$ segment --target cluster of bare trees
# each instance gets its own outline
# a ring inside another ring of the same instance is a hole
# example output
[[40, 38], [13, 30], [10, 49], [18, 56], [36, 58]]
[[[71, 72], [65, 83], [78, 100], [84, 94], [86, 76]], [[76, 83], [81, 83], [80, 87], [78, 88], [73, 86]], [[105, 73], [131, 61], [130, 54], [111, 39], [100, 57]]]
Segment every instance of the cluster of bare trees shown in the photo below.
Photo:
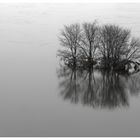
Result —
[[101, 26], [98, 25], [96, 21], [92, 23], [83, 23], [82, 26], [79, 24], [72, 24], [68, 26], [64, 26], [64, 28], [61, 32], [59, 39], [60, 39], [60, 43], [64, 47], [59, 50], [58, 49], [58, 54], [63, 61], [69, 66], [79, 66], [83, 67], [83, 66], [87, 67], [88, 66], [93, 67], [93, 65], [100, 61], [100, 66], [103, 68], [114, 69], [118, 66], [124, 62], [134, 61], [140, 57], [140, 43], [139, 39], [138, 39], [131, 37], [131, 33], [130, 30], [126, 29], [123, 28], [113, 24], [108, 24]]

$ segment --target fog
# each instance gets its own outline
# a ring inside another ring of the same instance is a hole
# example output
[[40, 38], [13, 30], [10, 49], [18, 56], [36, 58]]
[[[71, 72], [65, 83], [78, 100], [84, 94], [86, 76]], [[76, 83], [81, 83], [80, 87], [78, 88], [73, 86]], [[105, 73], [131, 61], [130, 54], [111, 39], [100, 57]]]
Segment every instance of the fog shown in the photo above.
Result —
[[[99, 24], [110, 23], [114, 23], [127, 28], [131, 29], [133, 35], [140, 38], [140, 27], [139, 29], [140, 21], [140, 4], [131, 4], [123, 3], [125, 4], [105, 3], [107, 4], [99, 3], [89, 3], [85, 4], [75, 3], [68, 4], [26, 3], [8, 3], [6, 4], [0, 4], [0, 84], [1, 85], [0, 92], [0, 136], [139, 136], [140, 124], [139, 122], [140, 112], [139, 108], [140, 104], [139, 99], [140, 101], [139, 92], [137, 96], [130, 95], [130, 91], [127, 93], [129, 97], [128, 100], [129, 106], [110, 110], [108, 109], [93, 108], [80, 103], [76, 104], [71, 103], [70, 101], [64, 100], [60, 93], [60, 80], [58, 77], [57, 72], [59, 69], [59, 58], [56, 57], [57, 51], [61, 46], [58, 37], [63, 26], [69, 24], [74, 23], [91, 22], [96, 19]], [[129, 81], [127, 85], [128, 87], [131, 81]], [[129, 88], [125, 88], [126, 91]]]

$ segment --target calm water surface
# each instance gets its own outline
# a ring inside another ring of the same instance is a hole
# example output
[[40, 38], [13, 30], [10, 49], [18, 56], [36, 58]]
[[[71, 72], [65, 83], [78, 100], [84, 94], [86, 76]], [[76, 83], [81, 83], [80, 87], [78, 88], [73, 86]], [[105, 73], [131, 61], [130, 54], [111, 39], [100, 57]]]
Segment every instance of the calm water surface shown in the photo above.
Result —
[[113, 73], [104, 73], [97, 71], [75, 71], [59, 67], [59, 60], [56, 56], [57, 51], [60, 47], [58, 39], [60, 29], [66, 24], [85, 21], [89, 22], [97, 19], [99, 23], [117, 23], [117, 24], [131, 29], [134, 36], [140, 37], [140, 4], [25, 4], [0, 4], [0, 79], [0, 136], [140, 136], [140, 73], [129, 76], [120, 75]]

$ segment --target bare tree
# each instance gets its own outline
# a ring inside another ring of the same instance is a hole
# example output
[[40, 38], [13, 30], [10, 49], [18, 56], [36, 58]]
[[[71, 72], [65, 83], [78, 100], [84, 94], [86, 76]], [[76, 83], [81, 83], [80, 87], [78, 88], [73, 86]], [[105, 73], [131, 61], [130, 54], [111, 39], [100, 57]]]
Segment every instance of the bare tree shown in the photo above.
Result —
[[84, 23], [83, 25], [83, 29], [82, 40], [80, 46], [80, 47], [82, 50], [84, 54], [86, 60], [87, 58], [89, 63], [91, 65], [92, 65], [94, 57], [94, 55], [99, 44], [97, 43], [99, 43], [98, 36], [98, 28], [96, 20], [95, 22], [91, 23]]
[[126, 29], [124, 29], [118, 26], [114, 25], [105, 25], [101, 28], [100, 33], [100, 51], [102, 55], [103, 65], [104, 63], [105, 67], [110, 68], [116, 66], [122, 59], [128, 49], [130, 36], [130, 31]]
[[73, 25], [65, 26], [64, 25], [64, 30], [61, 31], [61, 35], [59, 39], [60, 39], [61, 44], [64, 48], [62, 51], [62, 49], [58, 51], [58, 55], [62, 58], [60, 59], [64, 60], [67, 64], [72, 65], [76, 65], [76, 62], [79, 55], [78, 51], [78, 47], [80, 43], [82, 35], [81, 36], [81, 32], [80, 25], [78, 24], [71, 24]]
[[139, 59], [140, 57], [140, 40], [136, 38], [132, 38], [130, 43], [128, 47], [128, 48], [125, 49], [127, 50], [123, 51], [126, 53], [124, 54], [127, 60], [134, 60], [132, 61]]

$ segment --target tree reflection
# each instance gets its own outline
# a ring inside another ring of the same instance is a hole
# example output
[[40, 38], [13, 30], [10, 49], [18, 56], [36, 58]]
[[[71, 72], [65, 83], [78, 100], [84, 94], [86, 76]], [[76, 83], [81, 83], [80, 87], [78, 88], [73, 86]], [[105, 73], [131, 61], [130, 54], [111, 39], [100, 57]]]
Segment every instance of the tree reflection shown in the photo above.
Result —
[[79, 98], [80, 90], [81, 90], [80, 85], [80, 74], [82, 74], [78, 71], [77, 71], [75, 67], [74, 67], [71, 69], [65, 66], [66, 67], [61, 67], [60, 71], [59, 69], [58, 77], [63, 78], [63, 79], [60, 83], [60, 87], [62, 87], [63, 88], [61, 92], [61, 94], [64, 98], [65, 99], [69, 99], [73, 102], [77, 103], [79, 99], [77, 98]]
[[121, 75], [117, 73], [110, 71], [96, 71], [90, 68], [87, 69], [89, 70], [76, 69], [76, 67], [71, 69], [66, 66], [64, 68], [63, 66], [59, 69], [58, 74], [59, 79], [60, 77], [60, 83], [59, 85], [61, 89], [60, 92], [64, 99], [70, 100], [71, 102], [76, 103], [82, 103], [83, 105], [90, 106], [94, 108], [107, 108], [111, 109], [124, 106], [128, 106], [129, 104], [129, 96], [132, 95], [137, 95], [140, 91], [140, 76], [137, 74], [129, 76], [130, 75]]

